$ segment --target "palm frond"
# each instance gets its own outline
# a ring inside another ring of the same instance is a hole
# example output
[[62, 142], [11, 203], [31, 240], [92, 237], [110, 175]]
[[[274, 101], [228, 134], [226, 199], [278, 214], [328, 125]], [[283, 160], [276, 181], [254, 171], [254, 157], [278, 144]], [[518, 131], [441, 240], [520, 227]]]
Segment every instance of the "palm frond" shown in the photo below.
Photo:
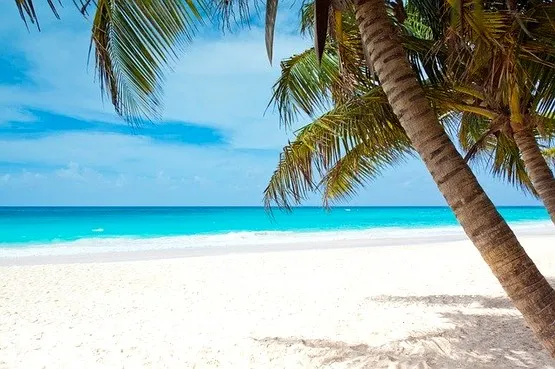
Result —
[[479, 151], [484, 149], [488, 144], [492, 137], [496, 132], [496, 127], [491, 127], [479, 137], [470, 145], [467, 140], [466, 145], [469, 145], [465, 156], [464, 157], [464, 161], [467, 162], [473, 159]]
[[[542, 62], [536, 62], [528, 59], [527, 68], [527, 75], [534, 85], [530, 90], [532, 95], [531, 100], [531, 108], [536, 112], [546, 116], [555, 116], [555, 52], [551, 55], [544, 55]], [[546, 65], [545, 62], [553, 63], [553, 65]]]
[[401, 25], [405, 31], [412, 36], [422, 40], [434, 40], [434, 36], [433, 31], [431, 27], [425, 23], [422, 17], [419, 13], [412, 9], [406, 13], [406, 17], [404, 21]]
[[102, 90], [108, 94], [117, 112], [131, 123], [139, 123], [144, 119], [156, 119], [160, 116], [162, 88], [165, 72], [175, 59], [177, 50], [192, 38], [202, 19], [205, 4], [199, 0], [164, 0], [134, 1], [98, 0], [96, 12], [93, 22], [91, 46], [94, 50], [96, 69]]
[[490, 151], [492, 160], [491, 169], [492, 174], [527, 193], [537, 196], [537, 194], [526, 171], [524, 163], [520, 157], [520, 153], [513, 139], [502, 133], [496, 136], [496, 144], [495, 149]]
[[479, 115], [466, 112], [461, 114], [461, 118], [458, 135], [458, 142], [462, 149], [468, 152], [471, 151], [478, 151], [478, 149], [484, 149], [488, 143], [485, 139], [491, 139], [492, 137], [490, 130], [491, 129], [490, 120]]
[[279, 113], [281, 122], [287, 126], [294, 122], [301, 112], [311, 117], [315, 117], [320, 113], [330, 108], [331, 104], [331, 86], [340, 83], [338, 58], [336, 54], [330, 49], [326, 49], [319, 65], [314, 49], [309, 49], [282, 61], [281, 66], [282, 71], [278, 81], [274, 84], [272, 97], [270, 103], [275, 105]]
[[555, 117], [551, 117], [538, 114], [533, 114], [530, 118], [530, 122], [531, 126], [535, 128], [535, 134], [538, 141], [546, 141], [549, 145], [555, 137]]
[[445, 56], [435, 46], [435, 42], [431, 40], [422, 39], [408, 33], [405, 33], [400, 35], [407, 57], [418, 77], [421, 84], [440, 84], [446, 80], [445, 71]]
[[507, 116], [499, 116], [494, 119], [490, 119], [481, 115], [470, 112], [463, 112], [461, 115], [458, 138], [459, 138], [459, 144], [466, 153], [465, 158], [471, 164], [476, 167], [485, 167], [489, 169], [493, 176], [497, 177], [510, 184], [528, 193], [535, 194], [532, 184], [527, 174], [519, 150], [507, 129], [505, 128], [509, 125]]
[[300, 11], [300, 33], [304, 35], [313, 35], [315, 15], [314, 8], [315, 10], [315, 5], [314, 1], [306, 1], [303, 5]]
[[214, 23], [220, 25], [223, 31], [229, 30], [233, 30], [235, 26], [249, 26], [252, 20], [253, 14], [258, 14], [260, 11], [260, 6], [261, 2], [258, 0], [214, 0], [206, 2], [207, 7], [207, 11]]
[[424, 26], [428, 27], [432, 34], [432, 39], [439, 40], [442, 36], [447, 23], [448, 10], [445, 2], [441, 0], [417, 0], [419, 1], [409, 0], [406, 6], [407, 13], [411, 14], [421, 22]]
[[[335, 26], [334, 33], [342, 31], [341, 37], [333, 36], [324, 49], [323, 59], [319, 67], [312, 51], [308, 50], [283, 61], [281, 75], [275, 85], [272, 100], [280, 113], [281, 121], [287, 125], [297, 118], [300, 112], [304, 113], [313, 119], [320, 113], [330, 107], [332, 103], [342, 103], [354, 96], [361, 96], [378, 83], [368, 69], [356, 20], [352, 11], [341, 12], [341, 18], [334, 17], [334, 22], [342, 21], [340, 26]], [[434, 44], [434, 41], [418, 39], [410, 35], [403, 35], [403, 42], [408, 54], [413, 56], [414, 68], [427, 75], [430, 84], [444, 79], [441, 70], [442, 63], [438, 57], [430, 57], [429, 53]], [[309, 28], [313, 25], [313, 6], [309, 4], [303, 8], [302, 18], [306, 24], [302, 26]]]
[[322, 192], [324, 206], [328, 206], [330, 201], [335, 202], [345, 200], [355, 196], [358, 189], [381, 175], [385, 169], [402, 163], [407, 156], [411, 153], [410, 145], [402, 145], [398, 144], [389, 146], [378, 146], [365, 142], [361, 142], [348, 151], [331, 167], [320, 181], [318, 185]]
[[555, 166], [555, 148], [553, 147], [549, 147], [551, 148], [546, 148], [542, 150], [542, 153], [547, 162], [551, 164], [551, 166]]
[[267, 207], [274, 203], [281, 207], [287, 208], [293, 203], [298, 204], [312, 191], [323, 190], [324, 202], [353, 194], [357, 185], [378, 175], [382, 169], [397, 162], [403, 156], [411, 151], [410, 142], [391, 109], [381, 88], [376, 88], [363, 96], [337, 106], [300, 130], [295, 140], [284, 148], [277, 168], [271, 178], [269, 184], [264, 193], [264, 202]]
[[[117, 113], [133, 124], [139, 123], [145, 120], [154, 120], [159, 118], [161, 109], [161, 98], [165, 72], [176, 58], [177, 52], [186, 42], [190, 41], [206, 13], [206, 3], [202, 0], [160, 0], [138, 1], [106, 0], [74, 0], [74, 4], [83, 15], [87, 15], [92, 6], [96, 11], [93, 20], [90, 50], [94, 52], [96, 71], [102, 92], [109, 97]], [[14, 0], [22, 18], [27, 25], [27, 20], [38, 25], [38, 19], [32, 0]], [[60, 17], [52, 0], [46, 0], [55, 16]]]
[[[15, 3], [18, 9], [21, 18], [28, 28], [28, 21], [31, 23], [36, 25], [38, 30], [40, 31], [40, 26], [38, 18], [33, 1], [34, 0], [15, 0]], [[55, 17], [59, 19], [60, 17], [56, 6], [52, 0], [46, 0], [51, 10]]]
[[487, 107], [484, 107], [477, 104], [464, 93], [462, 93], [455, 87], [445, 84], [427, 84], [424, 89], [430, 102], [436, 109], [440, 116], [449, 112], [467, 113], [471, 113], [490, 120], [496, 119], [499, 113], [498, 112]]

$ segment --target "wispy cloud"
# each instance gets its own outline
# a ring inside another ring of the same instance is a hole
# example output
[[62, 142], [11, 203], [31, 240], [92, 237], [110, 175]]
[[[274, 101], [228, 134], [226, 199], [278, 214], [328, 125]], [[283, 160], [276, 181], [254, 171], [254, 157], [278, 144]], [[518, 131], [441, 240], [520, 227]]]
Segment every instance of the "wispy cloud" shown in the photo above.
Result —
[[[4, 188], [0, 195], [0, 203], [28, 202], [27, 193], [31, 184], [28, 172], [42, 175], [33, 184], [37, 187], [52, 188], [53, 192], [44, 197], [41, 203], [55, 199], [66, 198], [61, 202], [116, 203], [120, 200], [127, 204], [134, 203], [152, 204], [165, 198], [164, 203], [193, 204], [209, 204], [226, 203], [254, 205], [260, 203], [262, 191], [274, 165], [275, 155], [273, 151], [248, 150], [233, 149], [223, 146], [218, 147], [184, 145], [179, 143], [159, 142], [148, 137], [102, 133], [80, 133], [76, 132], [32, 138], [0, 139], [0, 156], [5, 164], [0, 167], [0, 176], [8, 175], [11, 192]], [[92, 188], [107, 190], [106, 195], [74, 199], [71, 194], [92, 190]], [[113, 196], [123, 191], [127, 192], [121, 198]], [[13, 196], [14, 191], [19, 191], [19, 196]]]

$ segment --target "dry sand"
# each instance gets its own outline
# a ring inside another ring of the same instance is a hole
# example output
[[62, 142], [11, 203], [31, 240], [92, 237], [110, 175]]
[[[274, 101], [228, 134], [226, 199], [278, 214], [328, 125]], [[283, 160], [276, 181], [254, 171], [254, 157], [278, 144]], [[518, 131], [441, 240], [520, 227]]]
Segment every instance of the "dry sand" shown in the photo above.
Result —
[[[410, 245], [227, 254], [156, 260], [0, 267], [0, 368], [72, 368], [277, 368], [555, 368], [555, 364], [542, 350], [508, 300], [485, 264], [468, 241]], [[555, 236], [521, 236], [525, 247], [551, 282], [555, 280]]]

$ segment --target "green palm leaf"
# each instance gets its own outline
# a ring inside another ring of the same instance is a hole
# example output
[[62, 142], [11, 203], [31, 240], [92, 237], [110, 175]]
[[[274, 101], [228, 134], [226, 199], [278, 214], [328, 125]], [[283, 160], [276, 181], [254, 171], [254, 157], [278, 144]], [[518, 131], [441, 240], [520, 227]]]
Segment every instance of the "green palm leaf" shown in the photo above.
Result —
[[412, 150], [409, 141], [391, 109], [381, 88], [375, 88], [362, 97], [356, 98], [331, 110], [300, 130], [295, 140], [284, 148], [278, 165], [264, 193], [264, 202], [267, 207], [274, 203], [287, 209], [292, 203], [298, 204], [312, 191], [323, 191], [324, 202], [350, 196], [354, 193], [358, 185], [379, 175], [384, 168], [395, 164]]
[[552, 148], [545, 148], [542, 152], [543, 155], [546, 159], [551, 165], [551, 166], [555, 166], [555, 148], [551, 147]]
[[358, 189], [381, 175], [386, 168], [400, 164], [411, 151], [410, 145], [405, 146], [400, 144], [389, 146], [379, 146], [371, 144], [367, 142], [362, 142], [348, 150], [340, 159], [335, 162], [334, 166], [330, 168], [321, 180], [318, 186], [322, 190], [324, 206], [328, 206], [330, 201], [334, 202], [344, 200], [355, 196]]
[[[40, 27], [38, 17], [36, 13], [34, 5], [33, 0], [15, 0], [15, 3], [18, 9], [20, 16], [28, 28], [28, 19], [31, 24], [35, 24], [40, 31]], [[59, 14], [55, 5], [52, 0], [46, 0], [51, 10], [56, 17], [59, 18]]]
[[301, 112], [313, 118], [331, 106], [331, 89], [340, 83], [338, 57], [332, 50], [326, 49], [319, 64], [314, 49], [309, 49], [299, 54], [291, 57], [281, 62], [282, 73], [274, 86], [274, 92], [270, 104], [275, 104], [283, 124], [289, 125], [297, 119]]
[[524, 163], [520, 157], [520, 153], [513, 139], [502, 133], [496, 136], [496, 143], [495, 150], [489, 150], [489, 157], [492, 162], [491, 167], [492, 174], [530, 194], [537, 196], [529, 177], [525, 169]]
[[[96, 10], [92, 23], [91, 50], [94, 54], [96, 70], [102, 91], [108, 95], [117, 113], [133, 124], [146, 120], [158, 119], [161, 112], [161, 96], [165, 73], [176, 59], [177, 51], [192, 38], [205, 13], [205, 0], [147, 0], [143, 1], [125, 0], [98, 0], [94, 2], [88, 1], [75, 2], [81, 13], [87, 14], [91, 7]], [[39, 24], [32, 0], [16, 0], [16, 4], [24, 21], [28, 18], [32, 22]], [[56, 8], [51, 0], [47, 0], [54, 14], [58, 16]]]
[[117, 112], [132, 123], [137, 123], [144, 119], [157, 119], [160, 113], [162, 89], [165, 71], [175, 59], [177, 50], [191, 39], [202, 16], [203, 4], [199, 2], [176, 0], [158, 0], [140, 1], [118, 0], [98, 0], [96, 14], [93, 21], [91, 43], [94, 50], [97, 72], [102, 90], [107, 92]]

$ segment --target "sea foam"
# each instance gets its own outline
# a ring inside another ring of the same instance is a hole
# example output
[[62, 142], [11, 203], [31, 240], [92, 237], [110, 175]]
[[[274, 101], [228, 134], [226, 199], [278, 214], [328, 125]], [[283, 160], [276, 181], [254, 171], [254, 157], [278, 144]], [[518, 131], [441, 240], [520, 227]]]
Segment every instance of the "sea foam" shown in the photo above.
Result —
[[[31, 256], [70, 255], [138, 251], [214, 247], [255, 246], [304, 243], [317, 245], [323, 242], [364, 240], [373, 241], [380, 240], [393, 242], [404, 239], [409, 243], [419, 240], [434, 240], [438, 241], [455, 237], [465, 238], [462, 228], [458, 226], [447, 226], [430, 228], [396, 228], [392, 227], [357, 230], [306, 232], [277, 231], [233, 232], [223, 234], [157, 237], [147, 238], [123, 237], [99, 238], [86, 238], [74, 241], [44, 243], [40, 244], [14, 245], [0, 248], [0, 258], [10, 258]], [[515, 231], [525, 234], [538, 234], [552, 231], [552, 222], [519, 222], [511, 225]]]

